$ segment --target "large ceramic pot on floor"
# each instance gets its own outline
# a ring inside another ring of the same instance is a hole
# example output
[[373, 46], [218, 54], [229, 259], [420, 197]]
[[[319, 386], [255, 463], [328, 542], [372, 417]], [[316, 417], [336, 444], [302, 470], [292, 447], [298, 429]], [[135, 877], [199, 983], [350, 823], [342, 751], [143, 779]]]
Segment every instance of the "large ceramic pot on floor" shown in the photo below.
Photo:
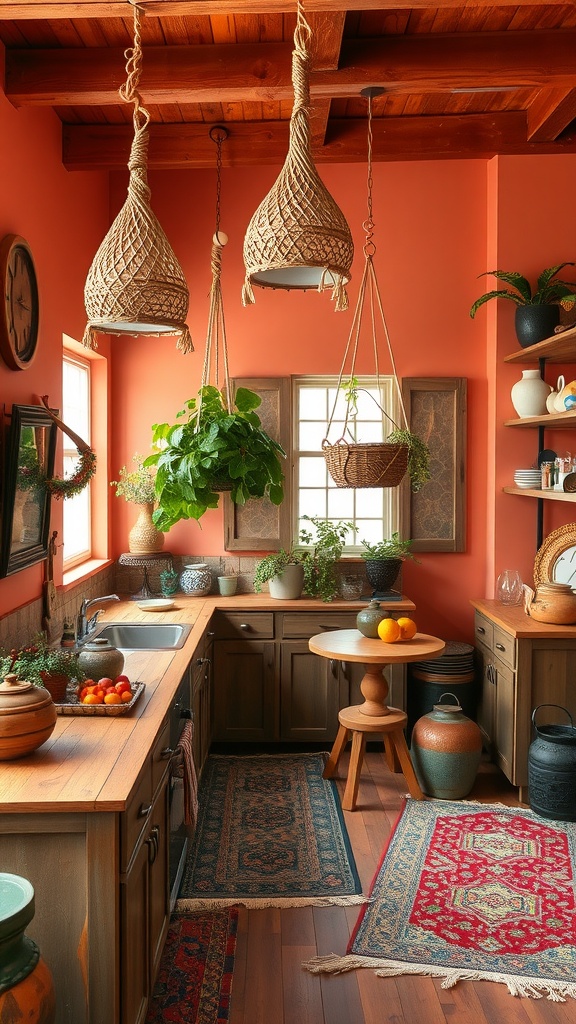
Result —
[[1, 872], [0, 877], [0, 1021], [21, 1021], [27, 1024], [54, 1024], [56, 1007], [54, 989], [51, 973], [41, 956], [37, 945], [25, 933], [25, 929], [34, 917], [34, 888], [28, 880], [18, 875]]
[[438, 703], [434, 705], [432, 711], [422, 717], [415, 723], [411, 739], [411, 754], [413, 766], [423, 792], [435, 798], [453, 800], [461, 799], [469, 793], [474, 783], [481, 758], [482, 746], [482, 737], [478, 724], [465, 716], [456, 696], [451, 693], [443, 693]]

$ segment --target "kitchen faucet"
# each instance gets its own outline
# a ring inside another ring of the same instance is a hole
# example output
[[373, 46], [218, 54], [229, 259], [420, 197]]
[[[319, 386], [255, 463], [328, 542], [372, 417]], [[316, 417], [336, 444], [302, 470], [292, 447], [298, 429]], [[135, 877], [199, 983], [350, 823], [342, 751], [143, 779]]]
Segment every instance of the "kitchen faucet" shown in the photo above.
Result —
[[99, 607], [91, 617], [87, 618], [87, 613], [90, 608], [96, 605], [102, 606], [107, 603], [120, 600], [119, 596], [114, 594], [89, 599], [85, 598], [78, 613], [76, 627], [76, 642], [80, 643], [88, 637], [95, 629], [98, 617], [101, 607]]

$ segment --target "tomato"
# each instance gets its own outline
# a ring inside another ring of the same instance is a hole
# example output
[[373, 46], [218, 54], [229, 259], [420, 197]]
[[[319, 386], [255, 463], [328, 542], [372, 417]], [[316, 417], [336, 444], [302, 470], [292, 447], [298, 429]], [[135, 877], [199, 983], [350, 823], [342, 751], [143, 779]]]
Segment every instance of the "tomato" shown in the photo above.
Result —
[[122, 704], [123, 703], [127, 703], [131, 700], [133, 695], [131, 691], [124, 691], [120, 696]]
[[127, 681], [120, 682], [116, 682], [115, 689], [117, 693], [122, 694], [126, 692], [132, 692], [130, 683]]
[[98, 680], [98, 686], [104, 690], [108, 687], [115, 685], [113, 679], [109, 677], [103, 677]]
[[105, 691], [106, 695], [111, 694], [117, 693], [117, 691], [114, 685], [110, 686], [106, 686]]
[[122, 704], [122, 700], [121, 695], [112, 690], [107, 692], [104, 698], [104, 703], [108, 705], [118, 704]]
[[129, 683], [130, 681], [128, 676], [124, 674], [120, 674], [114, 679], [115, 684], [117, 684], [125, 682]]

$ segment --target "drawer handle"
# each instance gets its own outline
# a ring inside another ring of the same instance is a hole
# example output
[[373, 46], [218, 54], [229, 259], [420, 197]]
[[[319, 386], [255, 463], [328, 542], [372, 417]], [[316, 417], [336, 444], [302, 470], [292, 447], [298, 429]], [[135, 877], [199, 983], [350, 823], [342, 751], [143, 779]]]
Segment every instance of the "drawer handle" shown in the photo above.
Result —
[[143, 818], [147, 817], [150, 812], [152, 808], [152, 804], [144, 805], [146, 804], [141, 804], [138, 813], [137, 818]]
[[337, 625], [331, 625], [333, 624], [326, 625], [320, 624], [320, 629], [326, 631], [331, 631], [340, 629], [341, 627]]
[[482, 626], [478, 626], [477, 628], [477, 632], [480, 634], [484, 635], [486, 631], [484, 627]]
[[242, 630], [246, 631], [250, 631], [251, 628], [250, 624], [245, 623], [241, 623], [239, 628]]
[[172, 757], [175, 753], [175, 749], [168, 747], [160, 751], [160, 756], [161, 760], [166, 760]]
[[206, 634], [207, 637], [212, 638], [216, 635], [215, 634], [213, 631], [208, 631]]
[[193, 713], [191, 709], [187, 708], [181, 710], [179, 716], [180, 719], [189, 720], [193, 720]]
[[330, 659], [330, 665], [331, 673], [334, 678], [336, 678], [338, 673], [337, 666], [338, 662], [334, 659]]
[[505, 652], [506, 649], [505, 646], [500, 643], [496, 643], [495, 645], [496, 649], [500, 651]]

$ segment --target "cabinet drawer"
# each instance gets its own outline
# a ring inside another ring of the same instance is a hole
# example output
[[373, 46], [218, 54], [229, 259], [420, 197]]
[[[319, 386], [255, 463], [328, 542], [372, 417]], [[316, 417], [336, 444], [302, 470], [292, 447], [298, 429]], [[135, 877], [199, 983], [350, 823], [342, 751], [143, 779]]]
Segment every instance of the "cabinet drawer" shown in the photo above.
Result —
[[154, 796], [168, 768], [170, 757], [170, 723], [167, 719], [160, 731], [152, 749], [151, 761], [152, 779], [152, 795]]
[[331, 611], [318, 610], [317, 612], [293, 613], [282, 613], [281, 618], [281, 637], [286, 638], [308, 638], [331, 630], [356, 628], [356, 612], [345, 612], [335, 613]]
[[494, 631], [494, 626], [492, 622], [480, 613], [476, 611], [475, 614], [475, 637], [492, 650], [493, 645]]
[[501, 629], [497, 626], [493, 626], [493, 648], [495, 655], [511, 669], [515, 669], [516, 665], [516, 643], [514, 637]]
[[214, 637], [220, 639], [235, 639], [241, 637], [252, 639], [269, 639], [274, 637], [274, 616], [272, 612], [228, 612], [224, 614], [220, 612], [214, 616], [213, 623]]
[[153, 790], [152, 777], [152, 761], [148, 759], [136, 785], [125, 812], [121, 816], [121, 871], [126, 871], [139, 838], [148, 820], [152, 805]]

